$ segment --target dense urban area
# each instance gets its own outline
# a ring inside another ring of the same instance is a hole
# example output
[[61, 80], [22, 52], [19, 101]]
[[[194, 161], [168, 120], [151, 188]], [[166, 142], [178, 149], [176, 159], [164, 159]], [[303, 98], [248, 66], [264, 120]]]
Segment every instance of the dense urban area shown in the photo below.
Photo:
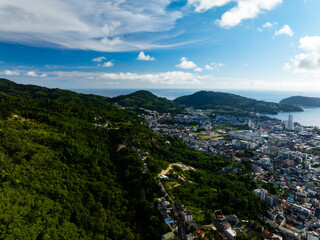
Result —
[[[293, 121], [293, 116], [288, 114], [288, 121], [282, 121], [262, 116], [252, 113], [248, 116], [216, 115], [210, 111], [187, 108], [187, 113], [181, 114], [160, 113], [143, 108], [145, 123], [155, 132], [162, 135], [169, 135], [181, 139], [192, 148], [215, 155], [219, 155], [232, 160], [231, 164], [221, 169], [222, 173], [232, 173], [236, 174], [244, 170], [237, 167], [240, 162], [251, 163], [251, 170], [247, 174], [252, 176], [259, 187], [252, 192], [268, 207], [267, 215], [261, 216], [269, 227], [261, 230], [265, 239], [319, 239], [320, 233], [320, 223], [318, 219], [320, 214], [319, 189], [319, 181], [320, 164], [319, 160], [320, 146], [320, 133], [318, 127], [305, 127]], [[169, 195], [159, 198], [159, 208], [162, 212], [164, 220], [173, 231], [162, 236], [165, 240], [174, 238], [176, 234], [181, 239], [206, 238], [206, 232], [215, 231], [217, 239], [240, 239], [239, 235], [246, 231], [245, 226], [246, 221], [239, 218], [234, 214], [223, 215], [221, 211], [214, 215], [212, 222], [204, 227], [199, 227], [193, 216], [198, 213], [190, 211], [183, 203], [174, 204], [174, 195]], [[169, 169], [158, 175], [161, 182], [168, 190], [177, 186], [170, 184], [173, 176]], [[174, 164], [185, 170], [195, 169], [180, 163]]]

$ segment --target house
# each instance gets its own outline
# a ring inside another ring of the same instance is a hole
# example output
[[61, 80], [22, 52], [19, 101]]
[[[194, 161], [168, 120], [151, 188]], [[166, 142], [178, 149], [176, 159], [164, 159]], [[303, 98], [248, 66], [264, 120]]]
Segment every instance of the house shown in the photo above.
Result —
[[227, 218], [228, 221], [231, 222], [237, 223], [239, 220], [236, 215], [232, 214], [230, 215], [228, 215]]
[[193, 220], [193, 216], [191, 212], [190, 211], [185, 211], [183, 214], [186, 222], [187, 221], [192, 221]]
[[196, 234], [203, 238], [205, 236], [205, 232], [202, 231], [198, 229], [196, 229], [195, 232]]
[[169, 232], [163, 235], [162, 236], [162, 240], [173, 240], [175, 235], [174, 234], [173, 232]]
[[222, 215], [217, 215], [215, 219], [216, 221], [220, 221], [221, 223], [221, 221], [225, 221], [225, 217]]
[[230, 227], [231, 228], [224, 229], [224, 232], [227, 237], [227, 238], [232, 240], [236, 239], [236, 232]]
[[187, 234], [186, 237], [187, 240], [193, 240], [194, 238], [194, 236], [190, 233], [191, 234]]

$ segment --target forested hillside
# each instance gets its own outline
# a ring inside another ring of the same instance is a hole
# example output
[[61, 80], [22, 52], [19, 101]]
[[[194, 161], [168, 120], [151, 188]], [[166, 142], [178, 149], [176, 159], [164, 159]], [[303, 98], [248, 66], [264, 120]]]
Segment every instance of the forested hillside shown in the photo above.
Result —
[[320, 98], [316, 97], [312, 97], [296, 96], [291, 96], [293, 97], [286, 98], [280, 101], [280, 103], [286, 104], [290, 104], [302, 106], [311, 107], [320, 107]]
[[[141, 123], [142, 121], [135, 112], [120, 109], [108, 103], [102, 97], [78, 94], [62, 90], [52, 90], [40, 87], [35, 91], [35, 86], [27, 86], [6, 82], [13, 86], [6, 93], [0, 92], [0, 216], [0, 239], [159, 239], [168, 229], [156, 208], [155, 199], [163, 195], [156, 178], [157, 174], [170, 163], [180, 161], [201, 170], [189, 176], [195, 184], [184, 183], [173, 192], [177, 200], [209, 210], [215, 207], [223, 209], [226, 213], [233, 212], [244, 218], [259, 219], [262, 204], [251, 193], [256, 184], [248, 177], [221, 174], [221, 168], [229, 164], [228, 160], [193, 150], [176, 138], [158, 136]], [[142, 166], [146, 157], [147, 169]], [[165, 141], [170, 141], [170, 146], [166, 145]], [[243, 207], [239, 208], [239, 200]], [[247, 206], [251, 209], [248, 213]]]
[[261, 101], [259, 101], [233, 94], [219, 92], [207, 91], [200, 91], [191, 95], [179, 97], [173, 101], [178, 104], [201, 109], [213, 109], [217, 112], [237, 114], [241, 114], [251, 112], [265, 113], [274, 114], [284, 111], [303, 111], [303, 109], [298, 106]]
[[151, 92], [143, 90], [142, 90], [129, 94], [116, 97], [110, 99], [110, 102], [116, 102], [120, 104], [121, 106], [134, 108], [136, 109], [141, 108], [145, 108], [151, 110], [155, 110], [162, 113], [169, 112], [181, 112], [184, 110], [183, 109], [173, 102], [165, 98], [158, 97], [151, 93]]

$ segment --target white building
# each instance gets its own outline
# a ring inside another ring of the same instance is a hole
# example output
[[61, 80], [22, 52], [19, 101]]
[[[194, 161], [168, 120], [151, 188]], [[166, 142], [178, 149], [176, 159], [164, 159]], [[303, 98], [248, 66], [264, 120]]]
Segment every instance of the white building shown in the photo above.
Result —
[[254, 194], [260, 198], [260, 200], [264, 201], [267, 193], [267, 190], [263, 189], [255, 189], [254, 192]]
[[192, 221], [193, 220], [193, 216], [191, 212], [190, 211], [185, 211], [183, 214], [186, 222], [187, 221]]
[[290, 113], [289, 116], [287, 124], [287, 130], [294, 130], [294, 126], [293, 117]]
[[236, 233], [232, 228], [228, 228], [224, 230], [225, 233], [228, 238], [229, 239], [233, 240], [236, 239]]

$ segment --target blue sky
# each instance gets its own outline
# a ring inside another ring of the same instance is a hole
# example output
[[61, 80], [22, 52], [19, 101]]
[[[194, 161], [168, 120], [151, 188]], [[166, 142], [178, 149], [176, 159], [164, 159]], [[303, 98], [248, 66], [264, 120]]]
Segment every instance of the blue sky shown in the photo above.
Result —
[[255, 90], [306, 91], [314, 92], [320, 90], [320, 16], [318, 12], [320, 1], [316, 0], [177, 0], [90, 0], [1, 0], [0, 5], [0, 76], [21, 83], [30, 83], [49, 87], [70, 88], [124, 88], [147, 89], [157, 88]]

